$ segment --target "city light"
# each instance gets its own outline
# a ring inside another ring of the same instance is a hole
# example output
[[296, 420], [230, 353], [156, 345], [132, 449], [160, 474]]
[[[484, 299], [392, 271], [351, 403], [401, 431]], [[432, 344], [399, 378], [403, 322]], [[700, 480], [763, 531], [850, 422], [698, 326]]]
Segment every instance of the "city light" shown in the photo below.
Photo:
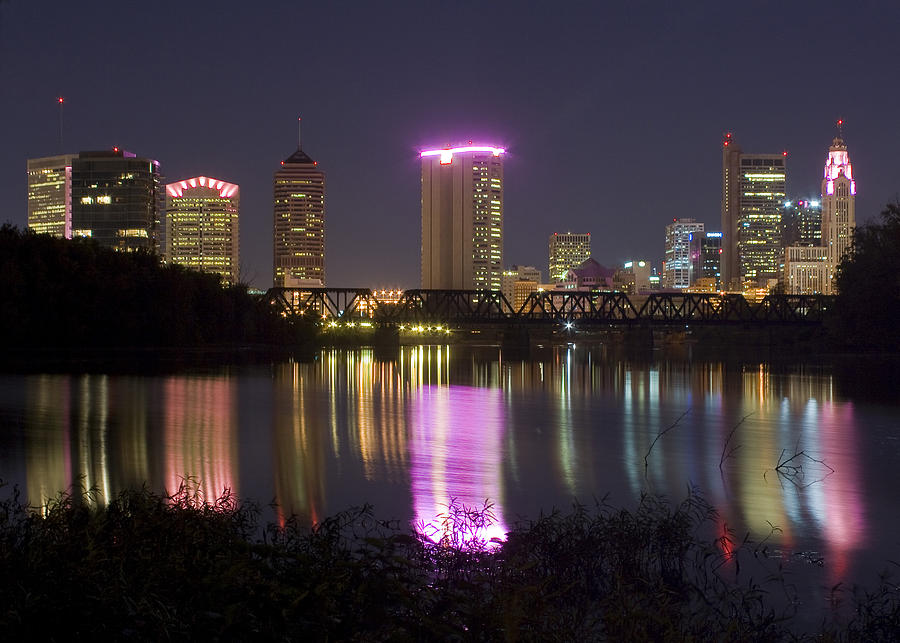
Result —
[[187, 179], [174, 183], [168, 184], [166, 188], [169, 195], [176, 198], [182, 197], [184, 190], [193, 188], [202, 187], [218, 190], [220, 198], [230, 198], [237, 192], [239, 186], [220, 180], [203, 176]]
[[503, 148], [483, 145], [469, 145], [471, 146], [455, 147], [423, 151], [419, 154], [423, 158], [433, 156], [441, 156], [441, 164], [448, 164], [452, 158], [452, 155], [456, 153], [479, 152], [489, 152], [495, 156], [499, 156], [507, 151]]

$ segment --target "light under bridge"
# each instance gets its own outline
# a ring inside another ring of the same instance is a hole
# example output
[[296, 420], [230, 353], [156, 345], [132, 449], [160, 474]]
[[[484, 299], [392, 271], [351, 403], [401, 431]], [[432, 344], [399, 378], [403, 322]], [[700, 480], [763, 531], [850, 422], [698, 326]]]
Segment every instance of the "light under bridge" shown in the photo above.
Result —
[[756, 302], [738, 294], [678, 293], [660, 293], [633, 295], [611, 291], [581, 291], [553, 290], [532, 293], [517, 309], [500, 291], [478, 290], [434, 290], [418, 289], [394, 292], [385, 297], [384, 292], [363, 288], [271, 288], [264, 297], [286, 316], [337, 322], [366, 322], [383, 326], [424, 325], [442, 324], [456, 327], [492, 325], [529, 325], [576, 324], [580, 326], [627, 326], [631, 325], [670, 326], [675, 324], [728, 325], [821, 325], [833, 300], [832, 296], [770, 294]]

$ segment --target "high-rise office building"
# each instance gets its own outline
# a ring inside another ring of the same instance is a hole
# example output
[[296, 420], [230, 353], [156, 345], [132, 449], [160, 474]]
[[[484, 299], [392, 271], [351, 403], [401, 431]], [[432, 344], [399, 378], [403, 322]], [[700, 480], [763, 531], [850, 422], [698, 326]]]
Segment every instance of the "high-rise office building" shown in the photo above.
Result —
[[73, 236], [89, 237], [105, 246], [124, 251], [140, 249], [157, 250], [157, 236], [160, 214], [159, 165], [158, 161], [138, 157], [131, 153], [115, 148], [110, 151], [97, 151], [81, 152], [72, 162], [72, 222]]
[[[722, 232], [705, 232], [694, 237], [699, 243], [696, 253], [698, 259], [695, 279], [710, 279], [716, 290], [722, 289]], [[691, 245], [691, 257], [695, 255], [695, 246]]]
[[72, 238], [72, 219], [71, 196], [72, 162], [74, 155], [63, 155], [27, 160], [27, 219], [28, 227], [38, 233], [50, 234], [54, 236], [68, 238]]
[[166, 185], [166, 227], [164, 257], [167, 262], [189, 266], [202, 271], [220, 275], [225, 282], [233, 284], [239, 280], [239, 186], [212, 178], [199, 176]]
[[665, 256], [663, 282], [663, 288], [685, 289], [690, 287], [695, 277], [695, 270], [699, 261], [699, 255], [693, 259], [691, 255], [691, 240], [693, 235], [701, 235], [704, 231], [704, 224], [699, 222], [692, 218], [673, 219], [673, 222], [665, 227]]
[[777, 279], [783, 256], [781, 238], [781, 212], [785, 198], [785, 181], [786, 177], [785, 154], [744, 154], [728, 132], [723, 141], [722, 210], [723, 253], [722, 258], [722, 277], [724, 286], [735, 290], [748, 282], [755, 282], [760, 286], [766, 286], [768, 279]]
[[832, 294], [832, 283], [837, 266], [851, 247], [855, 225], [855, 206], [856, 184], [852, 174], [852, 167], [846, 145], [839, 135], [834, 138], [827, 157], [822, 184], [822, 228], [821, 237], [823, 246], [827, 248], [829, 277], [826, 285], [825, 294]]
[[503, 258], [503, 148], [483, 145], [470, 145], [421, 152], [422, 174], [421, 178], [422, 204], [421, 285], [427, 289], [501, 289]]
[[[784, 282], [786, 291], [793, 294], [834, 294], [833, 281], [837, 266], [851, 246], [855, 223], [855, 204], [856, 186], [846, 145], [840, 135], [833, 140], [826, 159], [821, 189], [821, 226], [819, 235], [820, 243], [810, 244], [801, 242], [785, 248]], [[839, 128], [843, 122], [838, 121]]]
[[298, 143], [297, 151], [283, 161], [279, 170], [275, 172], [273, 184], [274, 200], [273, 252], [274, 286], [323, 286], [325, 282], [325, 175], [317, 166], [317, 162], [304, 152]]
[[549, 236], [549, 259], [548, 263], [549, 273], [549, 281], [558, 283], [565, 280], [569, 270], [579, 266], [591, 256], [591, 233], [569, 233], [555, 233]]
[[784, 202], [783, 214], [782, 241], [784, 246], [821, 246], [821, 235], [822, 213], [821, 201], [817, 199], [797, 199]]

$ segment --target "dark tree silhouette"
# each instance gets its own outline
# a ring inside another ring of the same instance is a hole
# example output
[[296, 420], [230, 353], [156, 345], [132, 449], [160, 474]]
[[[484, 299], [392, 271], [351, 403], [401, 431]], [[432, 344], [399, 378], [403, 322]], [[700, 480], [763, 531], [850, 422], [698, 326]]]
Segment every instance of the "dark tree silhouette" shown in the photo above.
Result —
[[852, 347], [879, 350], [900, 351], [900, 202], [888, 203], [881, 215], [880, 222], [866, 224], [856, 229], [851, 253], [846, 256], [838, 267], [835, 283], [838, 292], [834, 322], [834, 328], [839, 339]]
[[229, 346], [251, 344], [290, 344], [297, 340], [296, 330], [268, 304], [250, 295], [245, 285], [223, 286], [218, 277], [175, 265], [163, 266], [152, 252], [119, 253], [88, 240], [68, 240], [22, 231], [8, 224], [0, 226], [0, 335], [6, 348], [25, 349], [68, 347], [78, 349]]

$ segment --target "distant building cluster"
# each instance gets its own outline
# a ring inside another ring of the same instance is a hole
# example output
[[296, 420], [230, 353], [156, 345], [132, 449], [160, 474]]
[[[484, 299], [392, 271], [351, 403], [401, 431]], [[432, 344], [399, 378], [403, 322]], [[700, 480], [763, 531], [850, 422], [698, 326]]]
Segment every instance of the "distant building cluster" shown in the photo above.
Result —
[[[847, 148], [839, 132], [829, 148], [819, 195], [794, 199], [787, 198], [787, 153], [745, 154], [729, 132], [722, 141], [721, 231], [712, 231], [695, 218], [674, 218], [664, 229], [664, 258], [658, 271], [646, 256], [605, 267], [592, 255], [591, 232], [553, 232], [548, 239], [547, 281], [534, 265], [515, 264], [504, 268], [504, 148], [494, 145], [468, 144], [421, 151], [421, 288], [451, 290], [498, 290], [518, 309], [534, 292], [550, 290], [616, 290], [634, 294], [663, 290], [695, 292], [770, 292], [777, 288], [792, 294], [832, 293], [836, 267], [850, 250], [854, 231], [856, 185]], [[225, 284], [240, 281], [240, 185], [208, 176], [196, 176], [162, 184], [159, 162], [115, 148], [27, 160], [28, 226], [36, 232], [68, 238], [87, 237], [119, 251], [149, 250], [158, 253], [164, 261], [219, 275]], [[326, 175], [302, 148], [298, 137], [297, 150], [280, 163], [273, 175], [273, 285], [290, 288], [309, 288], [325, 286]]]
[[[107, 247], [126, 252], [142, 249], [156, 253], [167, 263], [183, 265], [219, 276], [226, 285], [240, 282], [240, 185], [208, 176], [192, 177], [161, 185], [160, 163], [114, 147], [105, 151], [89, 151], [27, 160], [27, 219], [30, 230], [66, 238], [88, 237]], [[273, 177], [273, 284], [280, 286], [320, 287], [325, 284], [325, 175], [297, 143], [297, 151], [283, 161]]]

